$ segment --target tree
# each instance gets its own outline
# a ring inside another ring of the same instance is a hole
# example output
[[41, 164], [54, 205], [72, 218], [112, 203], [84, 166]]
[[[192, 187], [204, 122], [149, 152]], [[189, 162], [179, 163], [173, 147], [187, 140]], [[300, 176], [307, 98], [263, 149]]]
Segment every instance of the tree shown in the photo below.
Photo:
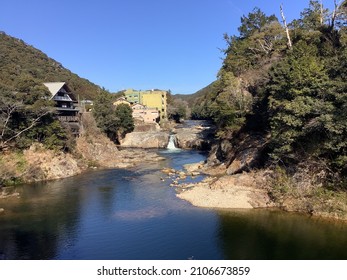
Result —
[[238, 29], [241, 38], [246, 38], [253, 34], [253, 33], [257, 31], [260, 32], [264, 26], [274, 21], [278, 21], [277, 17], [275, 15], [267, 16], [258, 8], [254, 8], [252, 12], [247, 15], [249, 16], [242, 16], [241, 19], [241, 25]]
[[94, 101], [93, 112], [94, 117], [96, 121], [97, 125], [111, 140], [116, 141], [117, 137], [117, 119], [114, 113], [114, 108], [112, 104], [112, 97], [109, 93], [104, 90], [102, 90], [98, 95]]
[[119, 104], [115, 109], [114, 113], [117, 120], [117, 131], [118, 141], [122, 138], [128, 133], [134, 130], [134, 121], [132, 115], [132, 111], [131, 107], [127, 104]]
[[324, 68], [324, 65], [317, 55], [318, 54], [317, 47], [301, 42], [295, 45], [292, 52], [282, 61], [273, 67], [270, 73], [270, 80], [267, 86], [269, 94], [269, 105], [273, 150], [273, 159], [285, 161], [292, 159], [303, 158], [306, 153], [320, 153], [321, 144], [325, 134], [325, 127], [331, 118], [334, 108], [331, 98], [329, 78]]
[[283, 10], [283, 5], [280, 5], [280, 10], [283, 24], [286, 32], [287, 40], [287, 44], [289, 49], [293, 48], [292, 47], [292, 41], [291, 39], [289, 30], [286, 20]]
[[11, 146], [16, 146], [21, 148], [29, 146], [35, 139], [33, 136], [32, 132], [40, 126], [42, 129], [46, 129], [54, 120], [54, 110], [51, 102], [46, 98], [48, 93], [44, 90], [35, 91], [36, 88], [41, 88], [34, 83], [27, 88], [28, 92], [16, 92], [3, 88], [0, 89], [0, 150], [8, 148]]
[[309, 7], [304, 9], [301, 13], [301, 17], [300, 22], [301, 28], [311, 31], [315, 31], [320, 29], [327, 21], [329, 15], [329, 11], [323, 7], [323, 5], [320, 1], [314, 0], [310, 0], [309, 5]]
[[336, 25], [339, 29], [347, 24], [347, 2], [346, 0], [337, 2], [337, 0], [334, 0], [334, 11], [331, 13], [330, 26], [333, 31]]
[[223, 51], [226, 55], [223, 65], [223, 70], [230, 71], [236, 76], [239, 76], [243, 73], [251, 69], [261, 68], [263, 65], [268, 63], [274, 57], [278, 56], [285, 47], [285, 43], [284, 39], [285, 35], [284, 31], [275, 15], [267, 16], [258, 8], [255, 8], [252, 13], [249, 13], [247, 17], [243, 16], [241, 19], [241, 25], [239, 28], [240, 36], [229, 36], [225, 33], [224, 38], [227, 44], [227, 49]]
[[168, 108], [168, 113], [169, 119], [171, 119], [178, 123], [183, 119], [185, 119], [188, 115], [189, 108], [188, 106], [188, 102], [181, 99], [173, 99], [170, 104]]
[[132, 117], [132, 111], [130, 107], [125, 104], [121, 104], [114, 108], [112, 101], [112, 95], [103, 89], [98, 95], [94, 102], [93, 114], [95, 118], [97, 125], [111, 140], [115, 142], [119, 142], [120, 138], [124, 137], [125, 134], [133, 130], [134, 124]]

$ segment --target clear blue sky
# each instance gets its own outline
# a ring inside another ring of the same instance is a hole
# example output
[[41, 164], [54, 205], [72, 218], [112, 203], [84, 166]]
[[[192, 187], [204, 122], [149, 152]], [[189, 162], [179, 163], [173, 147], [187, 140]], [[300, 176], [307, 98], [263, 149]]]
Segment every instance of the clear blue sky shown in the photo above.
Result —
[[[279, 7], [282, 2], [288, 22], [299, 17], [301, 11], [308, 6], [309, 0], [175, 0], [30, 0], [1, 0], [0, 29], [9, 35], [22, 39], [27, 43], [41, 50], [73, 72], [113, 92], [127, 88], [144, 89], [160, 88], [170, 90], [174, 93], [193, 93], [214, 81], [221, 64], [223, 55], [218, 48], [224, 48], [223, 33], [238, 34], [237, 30], [242, 15], [246, 15], [257, 6], [268, 15], [275, 14], [280, 20]], [[322, 1], [330, 9], [333, 5], [333, 0]]]

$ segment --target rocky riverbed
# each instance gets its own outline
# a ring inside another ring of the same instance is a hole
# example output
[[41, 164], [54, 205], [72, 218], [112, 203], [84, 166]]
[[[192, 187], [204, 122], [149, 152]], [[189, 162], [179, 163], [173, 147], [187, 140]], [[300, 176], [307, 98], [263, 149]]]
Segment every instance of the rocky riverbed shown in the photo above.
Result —
[[[212, 171], [211, 168], [207, 168], [203, 161], [198, 163], [192, 164], [184, 166], [185, 171], [179, 171], [172, 169], [165, 169], [161, 171], [173, 182], [169, 185], [177, 188], [177, 197], [188, 201], [192, 204], [199, 207], [214, 208], [242, 209], [257, 208], [265, 208], [274, 206], [265, 187], [265, 178], [263, 174], [253, 173], [246, 173], [234, 175], [221, 175], [218, 170]], [[214, 176], [208, 176], [198, 182], [186, 182], [188, 177], [194, 178], [200, 175], [205, 175], [208, 173], [216, 175]]]

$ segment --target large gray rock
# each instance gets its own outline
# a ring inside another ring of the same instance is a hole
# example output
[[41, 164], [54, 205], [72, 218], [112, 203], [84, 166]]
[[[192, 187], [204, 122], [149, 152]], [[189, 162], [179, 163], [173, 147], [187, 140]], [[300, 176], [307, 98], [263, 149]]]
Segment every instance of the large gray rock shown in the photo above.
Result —
[[135, 125], [134, 132], [156, 132], [160, 131], [160, 127], [158, 123], [150, 123], [136, 122]]
[[210, 149], [212, 140], [213, 138], [213, 129], [200, 127], [193, 127], [189, 128], [183, 128], [175, 129], [174, 131], [176, 135], [175, 136], [175, 143], [177, 147], [184, 149], [189, 149], [206, 150]]
[[126, 134], [125, 138], [121, 141], [121, 146], [123, 147], [144, 148], [166, 148], [168, 144], [169, 140], [169, 133], [167, 132], [134, 132]]

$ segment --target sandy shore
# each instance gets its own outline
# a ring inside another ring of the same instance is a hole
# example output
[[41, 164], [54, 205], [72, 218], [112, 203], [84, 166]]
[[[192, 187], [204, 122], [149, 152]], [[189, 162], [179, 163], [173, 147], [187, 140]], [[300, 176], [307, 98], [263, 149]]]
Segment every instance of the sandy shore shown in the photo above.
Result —
[[197, 184], [181, 184], [179, 187], [179, 192], [176, 197], [189, 201], [192, 204], [199, 207], [213, 208], [246, 209], [272, 207], [270, 199], [267, 194], [266, 190], [259, 187], [261, 184], [261, 178], [258, 178], [253, 175], [245, 173], [246, 174], [241, 174], [229, 176], [228, 175], [217, 178], [209, 177]]

